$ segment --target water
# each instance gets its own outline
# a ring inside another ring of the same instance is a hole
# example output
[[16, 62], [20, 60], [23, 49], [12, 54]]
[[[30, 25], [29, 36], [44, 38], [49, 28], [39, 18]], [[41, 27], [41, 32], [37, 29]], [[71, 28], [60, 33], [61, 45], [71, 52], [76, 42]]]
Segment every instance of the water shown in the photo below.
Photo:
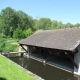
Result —
[[45, 65], [41, 62], [38, 61], [31, 58], [21, 57], [10, 57], [10, 59], [22, 66], [26, 69], [27, 69], [35, 74], [36, 74], [46, 80], [80, 80], [80, 78], [77, 77], [73, 75], [73, 74], [62, 70], [54, 67], [47, 64]]

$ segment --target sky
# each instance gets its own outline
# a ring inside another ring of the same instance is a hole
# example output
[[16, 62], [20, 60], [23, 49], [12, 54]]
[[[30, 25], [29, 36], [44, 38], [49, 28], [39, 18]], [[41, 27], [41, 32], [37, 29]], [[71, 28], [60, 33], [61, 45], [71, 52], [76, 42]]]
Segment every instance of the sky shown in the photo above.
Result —
[[27, 14], [33, 17], [33, 19], [39, 19], [43, 17], [48, 18], [50, 18], [52, 20], [62, 21], [63, 23], [67, 23], [69, 22], [73, 24], [80, 23], [80, 0], [0, 0], [0, 13], [1, 11], [1, 10], [7, 8], [5, 7], [10, 7], [17, 11], [20, 10], [21, 10]]

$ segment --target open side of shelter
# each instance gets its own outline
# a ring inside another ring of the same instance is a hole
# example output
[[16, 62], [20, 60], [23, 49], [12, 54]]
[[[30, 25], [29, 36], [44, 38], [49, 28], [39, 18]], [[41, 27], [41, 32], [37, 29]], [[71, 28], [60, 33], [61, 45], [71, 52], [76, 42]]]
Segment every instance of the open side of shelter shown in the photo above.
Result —
[[[80, 28], [70, 28], [72, 29], [67, 29], [51, 30], [45, 30], [41, 32], [35, 33], [29, 37], [19, 42], [20, 46], [27, 52], [28, 50], [28, 55], [33, 56], [35, 56], [39, 58], [44, 59], [48, 62], [52, 63], [52, 61], [57, 63], [58, 64], [65, 64], [67, 68], [68, 65], [70, 65], [73, 70], [74, 73], [78, 75], [80, 75], [80, 57], [79, 59], [80, 55]], [[27, 50], [23, 47], [24, 45], [28, 47]], [[61, 61], [60, 63], [58, 62]]]

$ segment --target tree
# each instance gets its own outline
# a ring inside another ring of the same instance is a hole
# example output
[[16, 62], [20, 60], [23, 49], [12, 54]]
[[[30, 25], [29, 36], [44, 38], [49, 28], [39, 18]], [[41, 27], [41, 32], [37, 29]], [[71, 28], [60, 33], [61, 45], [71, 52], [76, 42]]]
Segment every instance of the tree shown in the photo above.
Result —
[[17, 11], [17, 15], [19, 19], [18, 22], [18, 27], [19, 27], [23, 30], [30, 28], [33, 28], [33, 21], [32, 17], [31, 17], [27, 14], [22, 11]]
[[35, 19], [33, 21], [33, 27], [34, 31], [35, 31], [39, 29], [39, 20]]
[[30, 28], [24, 31], [25, 38], [26, 37], [28, 37], [33, 34], [33, 32], [31, 28]]
[[[7, 36], [8, 36], [12, 37], [13, 33], [17, 26], [17, 16], [15, 10], [9, 7], [7, 7], [7, 8], [2, 10], [0, 15], [2, 20], [1, 19], [2, 24], [1, 22], [0, 24], [2, 28], [3, 33]], [[3, 32], [3, 30], [4, 30], [4, 31]]]
[[76, 23], [78, 24], [74, 24], [73, 27], [80, 27], [80, 23]]
[[51, 24], [51, 29], [57, 29], [58, 23], [58, 21], [54, 20], [53, 20]]
[[55, 20], [51, 21], [50, 18], [46, 18], [34, 19], [30, 16], [24, 12], [22, 11], [16, 11], [10, 7], [6, 7], [8, 8], [2, 9], [2, 11], [0, 13], [0, 35], [5, 36], [3, 37], [10, 36], [8, 37], [22, 38], [27, 37], [33, 33], [34, 31], [39, 30], [45, 30], [52, 29], [50, 30], [55, 29], [66, 28], [79, 27], [80, 25], [80, 23], [74, 24], [74, 25], [70, 23], [64, 24], [60, 21], [61, 22], [59, 22]]
[[14, 31], [13, 37], [19, 39], [25, 38], [24, 37], [24, 35], [22, 29], [18, 28]]
[[51, 25], [51, 20], [48, 18], [40, 18], [40, 20], [35, 19], [34, 22], [34, 30], [36, 30], [41, 29], [46, 30], [50, 29]]
[[38, 29], [41, 29], [46, 30], [50, 29], [51, 25], [51, 20], [48, 18], [40, 18], [40, 20], [38, 22]]
[[51, 24], [51, 29], [57, 29], [64, 28], [65, 27], [63, 23], [61, 21], [59, 22], [55, 20], [53, 20]]
[[61, 20], [59, 23], [58, 21], [58, 27], [59, 25], [58, 29], [63, 28], [65, 28], [65, 26], [62, 22]]
[[72, 28], [74, 26], [70, 23], [68, 23], [64, 26], [67, 28]]
[[4, 9], [3, 9], [0, 14], [0, 32], [6, 35], [7, 36], [13, 37], [13, 34], [17, 27], [18, 28], [22, 28], [20, 29], [25, 30], [29, 28], [32, 28], [32, 31], [34, 29], [33, 26], [33, 21], [32, 17], [28, 15], [22, 11], [16, 11], [13, 9], [9, 7], [8, 7]]

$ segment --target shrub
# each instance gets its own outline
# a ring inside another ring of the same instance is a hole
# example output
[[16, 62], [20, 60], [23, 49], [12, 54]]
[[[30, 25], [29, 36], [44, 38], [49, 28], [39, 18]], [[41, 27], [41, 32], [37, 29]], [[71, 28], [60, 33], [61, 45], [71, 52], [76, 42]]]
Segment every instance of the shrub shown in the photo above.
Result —
[[0, 52], [7, 52], [14, 51], [18, 51], [18, 47], [19, 49], [18, 45], [14, 45], [9, 43], [10, 42], [6, 42], [6, 39], [2, 38], [0, 40]]
[[24, 36], [22, 29], [18, 28], [14, 31], [13, 37], [19, 39], [23, 38]]
[[5, 46], [5, 42], [1, 41], [0, 42], [0, 52], [2, 52], [3, 51]]
[[5, 47], [5, 51], [8, 52], [10, 52], [17, 51], [18, 47], [17, 45], [9, 45]]
[[33, 32], [31, 28], [30, 28], [24, 31], [25, 38], [26, 37], [28, 37], [33, 34]]
[[0, 34], [0, 38], [7, 38], [7, 36], [1, 33]]

